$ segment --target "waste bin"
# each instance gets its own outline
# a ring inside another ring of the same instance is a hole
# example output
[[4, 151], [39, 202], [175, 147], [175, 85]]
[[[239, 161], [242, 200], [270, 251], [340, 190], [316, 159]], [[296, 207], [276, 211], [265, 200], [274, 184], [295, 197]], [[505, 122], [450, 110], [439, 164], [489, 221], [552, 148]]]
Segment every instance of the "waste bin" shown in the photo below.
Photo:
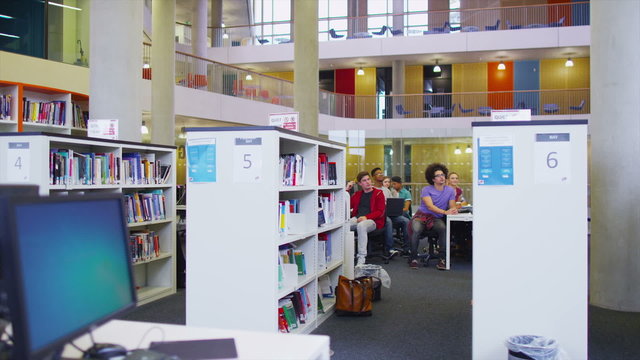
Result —
[[508, 360], [519, 360], [523, 359], [532, 360], [554, 360], [557, 358], [558, 350], [558, 343], [553, 339], [546, 338], [541, 336], [531, 335], [510, 336], [506, 341], [506, 345], [508, 349]]

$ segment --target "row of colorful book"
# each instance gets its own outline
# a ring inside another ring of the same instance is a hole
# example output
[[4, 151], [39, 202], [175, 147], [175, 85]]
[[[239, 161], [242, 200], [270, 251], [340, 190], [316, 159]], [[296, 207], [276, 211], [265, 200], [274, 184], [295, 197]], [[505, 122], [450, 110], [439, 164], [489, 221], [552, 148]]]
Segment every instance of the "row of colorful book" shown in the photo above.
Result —
[[9, 94], [0, 94], [0, 120], [10, 120], [11, 118], [11, 102], [12, 96]]
[[318, 160], [318, 184], [321, 186], [333, 185], [337, 185], [337, 169], [336, 162], [330, 162], [326, 153], [319, 153]]
[[278, 204], [279, 222], [278, 220], [279, 228], [279, 233], [284, 234], [289, 233], [290, 228], [292, 219], [290, 214], [296, 214], [300, 213], [300, 201], [297, 199], [292, 199], [288, 200], [279, 200]]
[[284, 154], [280, 155], [279, 167], [282, 181], [282, 185], [287, 186], [299, 186], [304, 185], [304, 181], [305, 163], [303, 155], [297, 154], [292, 153], [290, 154]]
[[83, 111], [80, 105], [73, 103], [72, 104], [72, 108], [73, 110], [72, 115], [73, 127], [78, 128], [86, 129], [87, 128], [87, 124], [89, 117], [89, 112], [87, 111]]
[[318, 257], [317, 261], [318, 271], [322, 271], [322, 270], [326, 269], [327, 265], [331, 263], [332, 259], [332, 249], [331, 232], [318, 233]]
[[171, 164], [163, 165], [160, 160], [155, 158], [155, 154], [145, 154], [137, 152], [131, 153], [123, 153], [123, 170], [124, 184], [166, 184], [171, 172]]
[[167, 219], [166, 218], [166, 198], [163, 192], [160, 189], [124, 194], [125, 206], [125, 214], [128, 223], [134, 223]]
[[318, 196], [318, 226], [321, 226], [325, 224], [330, 224], [335, 222], [336, 204], [335, 195], [332, 191], [328, 193], [320, 193]]
[[307, 274], [305, 256], [304, 252], [300, 250], [296, 250], [293, 244], [284, 244], [279, 247], [280, 260], [278, 264], [296, 264], [298, 270], [297, 273], [299, 276]]
[[305, 288], [301, 288], [282, 298], [278, 302], [278, 317], [279, 331], [285, 333], [291, 332], [296, 329], [301, 325], [313, 320], [308, 317], [312, 313], [311, 308], [312, 306], [308, 292]]
[[120, 173], [120, 160], [115, 153], [85, 153], [77, 152], [71, 149], [63, 149], [51, 148], [49, 156], [49, 185], [111, 185], [119, 183]]
[[129, 237], [131, 254], [132, 261], [133, 263], [151, 260], [160, 256], [160, 248], [159, 235], [154, 231], [145, 230], [147, 231], [141, 231], [131, 232]]
[[27, 122], [63, 126], [66, 124], [66, 115], [65, 113], [66, 101], [53, 101], [45, 102], [31, 101], [26, 98], [23, 98], [23, 121]]

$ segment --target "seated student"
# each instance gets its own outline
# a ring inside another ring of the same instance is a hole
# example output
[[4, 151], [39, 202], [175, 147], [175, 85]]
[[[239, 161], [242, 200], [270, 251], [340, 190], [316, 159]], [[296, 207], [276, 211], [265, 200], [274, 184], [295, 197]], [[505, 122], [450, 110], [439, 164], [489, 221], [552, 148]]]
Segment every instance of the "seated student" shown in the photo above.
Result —
[[410, 267], [416, 269], [418, 268], [417, 254], [420, 238], [424, 230], [434, 229], [438, 235], [438, 241], [440, 261], [436, 266], [438, 270], [446, 270], [445, 258], [446, 258], [445, 248], [446, 226], [444, 219], [444, 215], [458, 214], [455, 202], [455, 192], [453, 188], [445, 185], [448, 169], [446, 166], [440, 163], [433, 163], [428, 165], [425, 171], [425, 178], [430, 185], [423, 188], [421, 194], [421, 200], [419, 209], [413, 217], [411, 221], [411, 258]]
[[408, 254], [410, 250], [410, 241], [408, 233], [408, 228], [410, 220], [409, 211], [411, 204], [411, 195], [409, 191], [402, 186], [402, 179], [398, 176], [393, 176], [391, 179], [391, 187], [397, 195], [395, 197], [405, 199], [403, 213], [401, 216], [390, 216], [393, 225], [393, 229], [399, 229], [403, 236], [403, 250], [405, 254]]
[[[358, 185], [363, 189], [354, 193], [351, 197], [350, 205], [351, 209], [350, 229], [357, 231], [358, 238], [357, 251], [357, 265], [361, 265], [365, 263], [367, 253], [368, 233], [384, 227], [386, 218], [385, 213], [385, 199], [381, 190], [375, 189], [372, 185], [370, 177], [368, 172], [364, 171], [357, 175]], [[349, 191], [353, 184], [349, 183], [346, 190]]]
[[454, 172], [450, 172], [448, 176], [447, 181], [447, 185], [452, 187], [455, 191], [455, 202], [462, 202], [464, 201], [464, 197], [462, 196], [463, 192], [463, 189], [458, 186], [459, 182], [459, 177], [458, 173]]
[[[386, 205], [386, 199], [392, 196], [391, 192], [388, 186], [384, 186], [384, 182], [385, 176], [381, 168], [376, 167], [371, 171], [372, 179], [372, 183], [373, 187], [382, 191], [384, 195]], [[392, 221], [388, 216], [385, 222], [385, 254], [389, 255], [393, 248], [393, 232]]]

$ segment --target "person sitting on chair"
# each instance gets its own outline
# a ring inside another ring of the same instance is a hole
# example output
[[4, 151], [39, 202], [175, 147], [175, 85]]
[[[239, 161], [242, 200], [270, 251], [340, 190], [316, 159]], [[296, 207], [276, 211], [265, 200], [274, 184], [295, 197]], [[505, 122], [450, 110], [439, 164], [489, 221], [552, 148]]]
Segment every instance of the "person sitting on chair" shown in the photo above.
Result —
[[[367, 253], [368, 233], [384, 227], [386, 218], [385, 213], [385, 197], [381, 190], [375, 189], [372, 185], [370, 177], [368, 172], [362, 171], [357, 176], [357, 181], [362, 190], [358, 191], [351, 196], [350, 203], [351, 210], [350, 227], [351, 231], [356, 230], [358, 238], [357, 245], [357, 265], [361, 265], [365, 263]], [[352, 187], [352, 183], [347, 184], [347, 192]]]
[[409, 254], [411, 246], [408, 231], [409, 223], [411, 218], [409, 214], [411, 203], [411, 193], [402, 186], [402, 178], [399, 176], [393, 176], [391, 179], [391, 186], [397, 195], [395, 197], [404, 199], [403, 215], [394, 217], [390, 217], [393, 225], [393, 229], [400, 229], [403, 239], [402, 249], [405, 254]]
[[438, 270], [446, 270], [445, 258], [446, 258], [445, 248], [446, 226], [444, 219], [444, 215], [458, 214], [455, 202], [455, 190], [451, 187], [445, 185], [448, 169], [444, 164], [438, 163], [433, 163], [428, 165], [425, 171], [425, 178], [430, 185], [423, 188], [421, 194], [421, 200], [419, 209], [413, 217], [411, 223], [411, 258], [410, 267], [416, 269], [418, 266], [417, 255], [420, 237], [423, 231], [432, 229], [436, 231], [438, 235], [438, 241], [440, 261], [436, 266]]
[[447, 181], [447, 185], [455, 189], [455, 202], [462, 202], [464, 201], [464, 197], [462, 196], [463, 192], [463, 189], [458, 186], [459, 182], [459, 177], [458, 173], [454, 172], [450, 172], [448, 176]]

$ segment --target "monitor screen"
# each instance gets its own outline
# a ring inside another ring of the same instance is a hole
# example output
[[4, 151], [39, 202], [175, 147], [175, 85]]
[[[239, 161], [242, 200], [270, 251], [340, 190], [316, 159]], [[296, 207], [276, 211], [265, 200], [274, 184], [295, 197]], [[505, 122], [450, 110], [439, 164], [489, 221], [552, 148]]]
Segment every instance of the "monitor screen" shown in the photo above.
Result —
[[10, 225], [14, 280], [13, 290], [9, 295], [14, 333], [16, 358], [35, 359], [45, 355], [86, 331], [135, 306], [136, 300], [128, 244], [128, 230], [124, 218], [122, 194], [31, 198], [18, 198], [10, 200], [8, 208]]

